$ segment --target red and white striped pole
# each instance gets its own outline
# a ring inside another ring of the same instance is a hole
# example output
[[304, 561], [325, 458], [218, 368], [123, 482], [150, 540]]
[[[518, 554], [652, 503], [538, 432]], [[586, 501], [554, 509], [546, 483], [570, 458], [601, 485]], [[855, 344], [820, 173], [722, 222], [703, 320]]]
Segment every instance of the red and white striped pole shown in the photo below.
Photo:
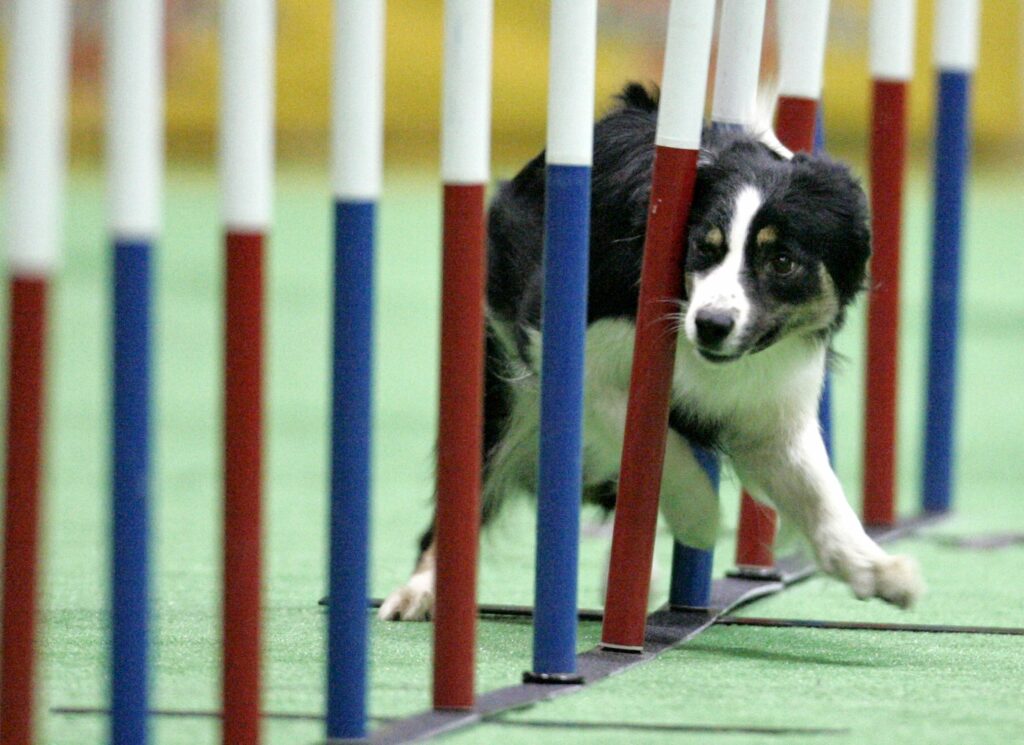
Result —
[[[829, 6], [829, 0], [779, 0], [777, 7], [779, 62], [779, 96], [776, 123], [776, 133], [782, 143], [793, 152], [812, 152], [817, 112], [822, 89]], [[773, 545], [777, 526], [776, 514], [771, 507], [757, 502], [745, 491], [741, 494], [741, 508], [737, 534], [736, 563], [741, 574], [762, 576], [772, 574], [774, 565]]]
[[779, 56], [779, 97], [776, 121], [776, 133], [782, 143], [793, 152], [813, 152], [817, 111], [822, 91], [829, 11], [829, 0], [778, 0], [777, 9]]
[[446, 0], [442, 137], [442, 174], [444, 194], [440, 412], [437, 473], [436, 552], [436, 594], [434, 626], [433, 706], [438, 709], [470, 709], [474, 703], [474, 674], [476, 615], [476, 587], [482, 458], [484, 351], [484, 298], [486, 274], [486, 249], [484, 199], [489, 176], [492, 24], [492, 0]]
[[873, 243], [870, 265], [871, 289], [868, 302], [867, 357], [864, 418], [863, 519], [866, 525], [891, 525], [895, 520], [896, 453], [901, 234], [907, 134], [907, 113], [909, 82], [913, 75], [915, 20], [915, 0], [874, 0], [871, 7], [870, 30], [870, 61], [872, 80], [872, 107], [870, 153], [870, 191]]
[[676, 352], [677, 330], [665, 300], [681, 297], [686, 225], [694, 186], [703, 121], [708, 66], [714, 18], [714, 0], [673, 0], [670, 6], [665, 59], [656, 137], [654, 170], [645, 243], [630, 390], [601, 645], [608, 649], [635, 651], [643, 648], [658, 504], [668, 420], [669, 399]]
[[263, 274], [265, 237], [271, 221], [273, 161], [274, 0], [224, 0], [221, 13], [222, 66], [220, 152], [223, 222], [225, 231], [224, 406], [223, 647], [222, 674], [223, 717], [222, 740], [225, 744], [260, 741], [261, 639], [263, 388]]
[[6, 443], [2, 639], [0, 654], [0, 740], [6, 745], [28, 745], [35, 741], [33, 729], [41, 493], [47, 300], [50, 281], [58, 262], [62, 228], [62, 203], [66, 165], [66, 125], [70, 10], [68, 0], [14, 0], [8, 56], [7, 105], [7, 230], [10, 313]]

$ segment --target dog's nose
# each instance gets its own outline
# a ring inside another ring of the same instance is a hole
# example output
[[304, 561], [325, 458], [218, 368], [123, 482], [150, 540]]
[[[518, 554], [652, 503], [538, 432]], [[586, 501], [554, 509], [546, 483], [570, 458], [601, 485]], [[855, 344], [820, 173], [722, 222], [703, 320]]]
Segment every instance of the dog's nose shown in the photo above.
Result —
[[727, 311], [712, 309], [701, 309], [695, 317], [695, 321], [698, 340], [701, 345], [712, 347], [720, 344], [729, 334], [735, 326], [735, 321], [733, 315]]

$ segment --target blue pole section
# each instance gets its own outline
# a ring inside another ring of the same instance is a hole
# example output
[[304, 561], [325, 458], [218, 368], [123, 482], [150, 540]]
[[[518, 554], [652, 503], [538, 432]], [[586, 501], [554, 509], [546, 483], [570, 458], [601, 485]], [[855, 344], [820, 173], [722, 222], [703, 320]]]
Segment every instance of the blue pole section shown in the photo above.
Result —
[[148, 241], [115, 240], [113, 250], [114, 295], [113, 300], [113, 406], [112, 539], [111, 742], [117, 745], [138, 745], [147, 742], [148, 672], [148, 577], [150, 440], [150, 364], [151, 246]]
[[[831, 463], [835, 466], [832, 385], [832, 372], [827, 369], [819, 409], [819, 417], [824, 441]], [[816, 111], [816, 123], [814, 135], [814, 154], [823, 154], [825, 150], [825, 139], [822, 104], [819, 100]]]
[[335, 207], [335, 247], [333, 329], [330, 543], [327, 684], [327, 737], [333, 739], [358, 739], [366, 737], [367, 688], [369, 511], [370, 489], [374, 233], [376, 207], [373, 202], [337, 201]]
[[933, 214], [933, 248], [931, 285], [925, 444], [923, 470], [923, 509], [928, 512], [946, 512], [951, 506], [954, 457], [955, 402], [959, 321], [959, 294], [964, 183], [969, 156], [970, 73], [959, 71], [939, 71], [935, 157], [935, 188]]
[[533, 670], [528, 679], [564, 682], [576, 679], [577, 584], [580, 507], [582, 488], [582, 445], [584, 358], [586, 330], [589, 251], [590, 166], [548, 164], [546, 174], [546, 220], [544, 258], [544, 286], [542, 320], [543, 339], [536, 563]]
[[[669, 597], [669, 605], [675, 608], [707, 608], [710, 602], [713, 550], [704, 550], [687, 546], [677, 541], [674, 545]], [[714, 491], [719, 490], [720, 466], [718, 457], [714, 452], [691, 444], [691, 450], [705, 472]]]

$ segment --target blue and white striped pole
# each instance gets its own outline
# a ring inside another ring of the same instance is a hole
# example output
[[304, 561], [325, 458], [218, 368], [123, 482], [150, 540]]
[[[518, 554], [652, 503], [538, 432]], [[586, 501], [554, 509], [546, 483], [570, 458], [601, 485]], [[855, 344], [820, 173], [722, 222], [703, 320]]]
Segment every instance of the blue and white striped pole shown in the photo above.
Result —
[[106, 73], [108, 90], [107, 136], [109, 225], [113, 241], [114, 293], [113, 369], [113, 496], [111, 742], [136, 745], [147, 741], [149, 548], [150, 456], [151, 254], [159, 228], [163, 155], [163, 3], [159, 0], [112, 0], [109, 6]]
[[963, 200], [970, 146], [970, 91], [972, 75], [977, 63], [978, 0], [938, 0], [936, 7], [934, 58], [938, 74], [934, 176], [933, 237], [925, 440], [923, 470], [923, 509], [927, 512], [945, 512], [952, 506], [957, 360], [958, 347]]
[[542, 370], [541, 375], [541, 414], [533, 656], [533, 669], [526, 679], [547, 682], [579, 682], [576, 672], [577, 588], [580, 504], [582, 485], [582, 443], [584, 356], [586, 331], [589, 243], [590, 182], [592, 157], [597, 0], [553, 0], [551, 7], [551, 33], [546, 172]]
[[329, 739], [358, 739], [366, 737], [367, 703], [368, 588], [374, 245], [376, 210], [382, 179], [384, 0], [335, 0], [332, 121], [332, 185], [334, 193], [334, 278], [330, 532], [326, 734]]
[[[712, 127], [743, 130], [753, 125], [756, 112], [756, 101], [765, 12], [765, 0], [724, 0], [721, 6], [718, 49], [712, 105]], [[673, 607], [706, 608], [710, 601], [713, 549], [705, 550], [678, 544], [674, 548], [669, 602]], [[715, 454], [695, 448], [694, 452], [716, 491], [718, 486], [718, 463]]]

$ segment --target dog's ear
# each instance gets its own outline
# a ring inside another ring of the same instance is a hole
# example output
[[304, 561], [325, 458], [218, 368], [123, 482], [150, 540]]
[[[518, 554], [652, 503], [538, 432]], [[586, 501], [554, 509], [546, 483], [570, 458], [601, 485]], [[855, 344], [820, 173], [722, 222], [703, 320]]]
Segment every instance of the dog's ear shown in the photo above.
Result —
[[812, 240], [821, 252], [821, 258], [835, 285], [842, 304], [848, 304], [865, 285], [868, 260], [871, 252], [871, 242], [868, 203], [863, 187], [846, 166], [825, 156], [797, 153], [792, 160], [792, 175], [786, 200], [795, 210], [802, 233]]

